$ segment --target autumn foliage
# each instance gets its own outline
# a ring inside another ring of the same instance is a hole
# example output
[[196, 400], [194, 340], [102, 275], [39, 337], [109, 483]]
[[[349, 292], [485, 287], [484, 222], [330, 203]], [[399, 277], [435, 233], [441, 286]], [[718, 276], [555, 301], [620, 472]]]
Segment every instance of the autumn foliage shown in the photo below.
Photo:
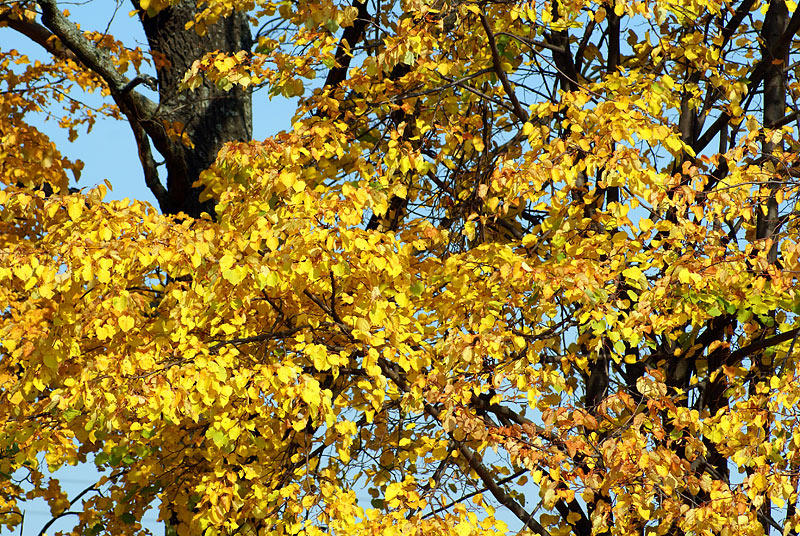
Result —
[[[800, 469], [800, 296], [798, 46], [800, 11], [791, 0], [617, 0], [611, 3], [576, 0], [295, 0], [136, 0], [131, 16], [141, 19], [149, 40], [144, 47], [74, 25], [54, 0], [0, 2], [0, 36], [16, 30], [45, 49], [52, 61], [36, 62], [0, 44], [0, 522], [14, 530], [29, 499], [44, 497], [54, 516], [70, 515], [79, 533], [135, 534], [149, 505], [156, 504], [169, 535], [511, 534], [566, 535], [797, 534]], [[108, 200], [108, 186], [78, 183], [82, 163], [69, 160], [25, 118], [45, 109], [76, 137], [97, 119], [127, 121], [138, 147], [143, 177], [160, 204]], [[271, 138], [252, 141], [250, 98], [297, 97], [293, 127]], [[63, 465], [94, 463], [105, 475], [90, 492], [71, 503], [53, 472]], [[81, 103], [80, 89], [106, 98], [101, 109]]]

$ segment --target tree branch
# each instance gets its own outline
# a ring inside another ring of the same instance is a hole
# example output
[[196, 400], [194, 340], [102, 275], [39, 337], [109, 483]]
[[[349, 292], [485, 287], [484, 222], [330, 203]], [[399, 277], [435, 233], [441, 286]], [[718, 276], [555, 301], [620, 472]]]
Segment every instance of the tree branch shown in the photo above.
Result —
[[[784, 58], [794, 35], [800, 30], [800, 9], [793, 13], [786, 30], [770, 52], [769, 57], [776, 58]], [[728, 123], [732, 117], [729, 113], [725, 112], [711, 125], [707, 131], [694, 142], [691, 146], [695, 153], [699, 154]], [[753, 95], [758, 86], [763, 80], [767, 70], [770, 65], [768, 61], [762, 59], [754, 68], [751, 72], [748, 78], [748, 94]]]
[[741, 348], [731, 353], [726, 360], [727, 364], [732, 364], [751, 354], [778, 344], [791, 340], [800, 332], [800, 328], [795, 328], [768, 338], [756, 341]]
[[[75, 24], [65, 17], [59, 9], [55, 0], [36, 0], [42, 10], [42, 21], [45, 27], [58, 37], [65, 46], [70, 49], [81, 62], [105, 81], [112, 93], [120, 93], [129, 81], [126, 77], [118, 72], [108, 53], [104, 50], [97, 47], [86, 38]], [[151, 111], [155, 111], [155, 104], [151, 102]], [[141, 95], [142, 103], [149, 100]], [[135, 92], [131, 92], [132, 98]]]
[[476, 473], [495, 499], [508, 509], [529, 528], [541, 536], [550, 536], [550, 534], [535, 518], [522, 508], [520, 504], [505, 492], [505, 490], [496, 482], [491, 474], [488, 470], [477, 457], [475, 453], [464, 444], [459, 442], [459, 450], [469, 464], [470, 468]]
[[24, 20], [14, 16], [13, 12], [7, 10], [0, 14], [0, 25], [5, 25], [20, 33], [39, 45], [52, 55], [59, 58], [72, 60], [78, 62], [80, 61], [74, 53], [63, 45], [58, 39], [53, 39], [54, 35], [45, 27], [33, 21]]
[[84, 66], [102, 78], [107, 85], [115, 102], [128, 119], [135, 138], [147, 185], [163, 209], [168, 199], [168, 192], [160, 182], [148, 137], [152, 138], [159, 150], [166, 158], [170, 157], [169, 150], [173, 145], [160, 123], [152, 120], [155, 115], [157, 107], [155, 103], [134, 89], [140, 82], [152, 87], [153, 81], [152, 77], [143, 76], [129, 80], [119, 72], [107, 52], [87, 39], [76, 25], [64, 16], [58, 8], [56, 0], [36, 0], [42, 10], [42, 22]]
[[363, 37], [366, 27], [371, 18], [367, 10], [367, 0], [353, 0], [352, 6], [357, 8], [358, 12], [352, 25], [345, 29], [339, 42], [335, 55], [335, 64], [328, 73], [324, 85], [331, 88], [339, 86], [346, 78], [349, 66], [352, 56], [351, 50]]
[[[439, 507], [424, 515], [422, 519], [427, 519], [440, 512], [444, 511], [479, 494], [482, 494], [489, 489], [485, 487], [481, 489], [478, 489], [463, 496], [458, 499], [454, 500], [443, 506]], [[517, 471], [511, 475], [500, 480], [497, 484], [502, 485], [512, 481], [517, 478], [523, 475], [527, 472], [527, 469]]]
[[253, 336], [219, 341], [208, 349], [210, 353], [215, 354], [219, 348], [226, 345], [235, 344], [246, 344], [256, 342], [261, 342], [271, 340], [283, 339], [291, 336], [300, 331], [309, 327], [310, 326], [303, 325], [280, 331], [272, 331]]
[[159, 179], [157, 168], [157, 164], [152, 154], [149, 138], [141, 125], [135, 121], [131, 121], [130, 125], [134, 135], [141, 165], [143, 169], [146, 186], [150, 189], [163, 211], [168, 201], [168, 192]]
[[[457, 441], [448, 433], [453, 441], [457, 443], [459, 451], [468, 463], [470, 468], [475, 472], [486, 487], [497, 501], [508, 509], [529, 528], [541, 536], [551, 536], [549, 532], [512, 497], [507, 494], [494, 478], [490, 472], [482, 463], [475, 453], [461, 441]], [[409, 388], [405, 380], [395, 369], [393, 364], [381, 358], [378, 363], [384, 375], [390, 379], [402, 392], [409, 392]], [[440, 411], [429, 403], [423, 401], [425, 412], [437, 421], [440, 421]]]
[[523, 122], [528, 121], [528, 113], [520, 104], [504, 70], [503, 70], [499, 52], [495, 39], [494, 34], [484, 14], [480, 13], [480, 20], [485, 31], [489, 42], [492, 58], [494, 70], [501, 82], [505, 91], [512, 103], [514, 112], [518, 119]]

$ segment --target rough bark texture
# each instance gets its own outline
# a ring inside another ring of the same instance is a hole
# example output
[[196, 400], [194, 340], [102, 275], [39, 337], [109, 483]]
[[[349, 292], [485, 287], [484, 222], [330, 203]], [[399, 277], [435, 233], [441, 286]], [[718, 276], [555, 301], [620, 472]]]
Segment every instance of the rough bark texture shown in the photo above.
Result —
[[[765, 125], [773, 125], [783, 118], [786, 105], [786, 90], [783, 70], [786, 64], [787, 52], [779, 45], [789, 22], [788, 10], [784, 1], [778, 0], [770, 3], [762, 28], [762, 35], [764, 40], [763, 61], [767, 66], [764, 81], [764, 112], [763, 121]], [[778, 217], [778, 204], [774, 194], [775, 187], [770, 186], [768, 190], [769, 194], [765, 202], [766, 210], [758, 211], [757, 220], [757, 239], [763, 239], [771, 238], [776, 232]], [[770, 249], [769, 261], [774, 264], [777, 259], [777, 244]], [[765, 154], [770, 155], [775, 146], [771, 143], [766, 142], [764, 148]]]
[[183, 131], [194, 144], [194, 148], [173, 142], [170, 147], [155, 146], [166, 159], [168, 197], [161, 207], [165, 213], [176, 213], [182, 211], [191, 216], [213, 211], [211, 204], [198, 201], [199, 189], [191, 186], [201, 172], [212, 164], [223, 144], [230, 141], [246, 141], [252, 139], [252, 102], [250, 94], [240, 89], [223, 91], [207, 81], [192, 92], [178, 90], [178, 85], [193, 62], [210, 51], [235, 52], [251, 49], [252, 38], [245, 14], [237, 13], [210, 26], [206, 34], [201, 36], [193, 29], [186, 29], [187, 22], [193, 21], [198, 10], [194, 2], [184, 1], [151, 17], [141, 13], [141, 19], [151, 52], [159, 63], [157, 72], [160, 107], [159, 120], [183, 125]]

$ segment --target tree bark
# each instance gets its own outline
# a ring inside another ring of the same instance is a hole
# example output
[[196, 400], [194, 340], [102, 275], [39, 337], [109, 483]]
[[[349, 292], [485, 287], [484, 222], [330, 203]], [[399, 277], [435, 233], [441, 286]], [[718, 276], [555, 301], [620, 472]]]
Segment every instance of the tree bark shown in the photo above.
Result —
[[[763, 124], [768, 127], [783, 118], [786, 105], [786, 90], [783, 70], [786, 64], [788, 50], [784, 51], [778, 46], [787, 28], [789, 19], [787, 6], [783, 0], [774, 0], [770, 3], [762, 28], [762, 36], [764, 41], [762, 62], [766, 65], [766, 72], [764, 80], [764, 107]], [[778, 204], [775, 197], [776, 185], [770, 185], [763, 190], [768, 192], [766, 200], [762, 203], [766, 207], [757, 212], [756, 239], [765, 239], [772, 238], [777, 229], [778, 213]], [[768, 256], [769, 262], [773, 264], [777, 261], [777, 243], [773, 243]], [[776, 146], [768, 140], [764, 142], [764, 153], [769, 156]]]
[[192, 143], [193, 147], [174, 141], [168, 144], [154, 140], [156, 148], [164, 157], [167, 171], [167, 197], [161, 208], [164, 213], [176, 214], [181, 211], [196, 218], [203, 212], [213, 213], [213, 202], [207, 201], [202, 204], [199, 200], [200, 188], [192, 187], [201, 172], [212, 164], [224, 143], [232, 141], [249, 141], [252, 137], [252, 100], [250, 92], [237, 88], [225, 91], [206, 81], [193, 91], [179, 91], [178, 86], [193, 62], [207, 53], [216, 51], [227, 52], [249, 51], [252, 46], [252, 37], [245, 13], [236, 13], [208, 27], [205, 35], [199, 35], [194, 28], [186, 29], [186, 24], [194, 20], [198, 10], [195, 2], [183, 1], [151, 17], [141, 11], [138, 1], [134, 0], [135, 7], [140, 10], [140, 17], [157, 69], [159, 100], [159, 113], [156, 120], [179, 126]]

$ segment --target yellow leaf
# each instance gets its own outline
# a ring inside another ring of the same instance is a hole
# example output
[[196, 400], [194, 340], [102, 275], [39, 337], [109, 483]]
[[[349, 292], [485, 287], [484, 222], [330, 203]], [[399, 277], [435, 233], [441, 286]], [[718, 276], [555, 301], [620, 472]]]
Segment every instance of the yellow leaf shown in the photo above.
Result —
[[605, 20], [606, 16], [606, 11], [605, 7], [601, 7], [596, 10], [594, 16], [595, 22], [597, 23], [601, 23]]
[[228, 270], [236, 261], [235, 257], [231, 253], [226, 253], [219, 261], [219, 265], [222, 271]]
[[68, 203], [68, 213], [71, 220], [76, 221], [80, 218], [83, 210], [83, 202], [79, 199], [71, 198]]
[[643, 277], [643, 273], [641, 271], [638, 267], [633, 266], [623, 270], [622, 274], [629, 279], [637, 282]]
[[465, 522], [466, 521], [461, 521], [456, 525], [455, 529], [457, 536], [470, 536], [473, 532], [473, 530], [469, 523]]
[[534, 126], [531, 122], [526, 122], [523, 126], [523, 135], [528, 136], [534, 131]]
[[407, 295], [403, 292], [397, 292], [394, 297], [396, 304], [400, 307], [404, 308], [408, 306], [409, 304], [409, 300]]
[[121, 330], [125, 332], [130, 331], [134, 327], [135, 323], [134, 319], [128, 315], [121, 315], [117, 321], [119, 326]]
[[678, 153], [683, 151], [683, 143], [678, 139], [673, 136], [669, 136], [664, 141], [669, 149], [671, 149], [673, 153]]
[[763, 491], [767, 489], [768, 483], [766, 478], [761, 472], [753, 474], [750, 480], [750, 487], [757, 492]]
[[277, 369], [277, 374], [278, 378], [281, 383], [289, 383], [290, 380], [294, 378], [295, 374], [294, 370], [291, 367], [282, 366]]
[[358, 317], [355, 322], [355, 327], [365, 333], [369, 333], [371, 326], [368, 320], [363, 317]]
[[477, 15], [481, 15], [483, 13], [482, 12], [478, 6], [478, 5], [471, 3], [465, 6], [467, 10]]

